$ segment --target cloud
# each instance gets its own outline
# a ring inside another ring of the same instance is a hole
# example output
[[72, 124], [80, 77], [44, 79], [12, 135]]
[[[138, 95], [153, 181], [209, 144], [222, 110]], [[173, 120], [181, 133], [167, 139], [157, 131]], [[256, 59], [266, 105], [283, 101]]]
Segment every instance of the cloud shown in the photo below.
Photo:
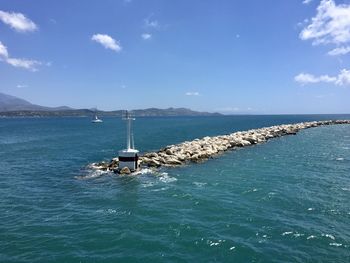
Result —
[[217, 111], [226, 112], [236, 112], [240, 111], [240, 108], [236, 107], [226, 107], [222, 108], [216, 109]]
[[57, 24], [57, 20], [56, 20], [52, 18], [51, 19], [50, 17], [49, 22], [53, 24]]
[[119, 52], [123, 49], [122, 48], [119, 42], [114, 39], [110, 36], [106, 34], [94, 34], [91, 38], [91, 40], [95, 41], [98, 43], [99, 43], [107, 49], [110, 49], [116, 51], [114, 52]]
[[312, 40], [313, 45], [326, 44], [334, 44], [338, 45], [348, 43], [350, 42], [350, 5], [342, 4], [337, 6], [333, 0], [322, 0], [317, 8], [317, 12], [316, 16], [312, 18], [311, 23], [304, 28], [301, 32], [299, 36], [302, 40]]
[[199, 92], [186, 92], [185, 95], [188, 96], [199, 96], [200, 95]]
[[145, 33], [140, 36], [145, 40], [148, 40], [152, 38], [152, 35], [148, 33]]
[[225, 114], [250, 114], [255, 110], [251, 107], [244, 108], [234, 107], [229, 106], [227, 107], [226, 107], [215, 109], [215, 111], [221, 112]]
[[295, 81], [300, 83], [301, 84], [317, 83], [321, 82], [325, 82], [329, 83], [334, 82], [336, 81], [336, 77], [331, 77], [327, 75], [315, 76], [311, 74], [307, 73], [301, 73], [294, 77], [294, 79]]
[[350, 70], [343, 69], [340, 72], [337, 76], [331, 76], [327, 75], [315, 76], [311, 74], [305, 73], [301, 73], [294, 77], [294, 80], [302, 85], [320, 83], [330, 83], [334, 84], [338, 86], [346, 86], [350, 85]]
[[145, 28], [146, 27], [150, 28], [159, 29], [160, 27], [160, 26], [157, 20], [151, 20], [151, 17], [147, 18], [144, 21]]
[[350, 46], [344, 46], [346, 47], [342, 46], [344, 47], [339, 47], [332, 50], [327, 53], [328, 55], [335, 56], [340, 55], [344, 55], [350, 52]]
[[38, 70], [37, 66], [43, 65], [43, 63], [39, 61], [34, 60], [30, 60], [21, 58], [14, 58], [10, 57], [6, 46], [2, 44], [1, 40], [0, 43], [0, 61], [4, 61], [6, 63], [11, 65], [15, 67], [23, 68], [34, 72]]
[[29, 86], [25, 84], [24, 84], [19, 84], [15, 87], [20, 88], [25, 88]]
[[340, 73], [337, 78], [336, 84], [341, 86], [346, 85], [350, 85], [350, 70], [343, 69]]
[[29, 32], [37, 30], [38, 28], [36, 24], [21, 13], [7, 12], [0, 10], [0, 20], [4, 23], [8, 25], [15, 30], [19, 32]]
[[13, 58], [7, 58], [6, 62], [11, 65], [15, 67], [18, 67], [30, 70], [31, 71], [36, 71], [38, 70], [37, 67], [38, 66], [42, 65], [42, 63], [38, 61], [34, 60], [23, 59]]
[[9, 56], [8, 54], [7, 47], [5, 45], [4, 46], [0, 40], [0, 59], [1, 57], [3, 58], [7, 58]]
[[307, 5], [308, 4], [312, 2], [314, 0], [304, 0], [302, 3]]

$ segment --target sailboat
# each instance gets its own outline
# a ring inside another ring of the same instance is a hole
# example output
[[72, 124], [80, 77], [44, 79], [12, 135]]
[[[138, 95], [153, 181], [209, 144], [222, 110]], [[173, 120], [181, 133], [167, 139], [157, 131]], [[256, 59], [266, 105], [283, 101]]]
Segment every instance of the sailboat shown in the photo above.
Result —
[[93, 120], [90, 122], [95, 123], [102, 123], [103, 121], [102, 120], [98, 118], [97, 113], [97, 109], [95, 112], [95, 116]]
[[95, 118], [90, 122], [95, 123], [102, 123], [103, 121], [96, 116], [98, 115], [95, 115]]

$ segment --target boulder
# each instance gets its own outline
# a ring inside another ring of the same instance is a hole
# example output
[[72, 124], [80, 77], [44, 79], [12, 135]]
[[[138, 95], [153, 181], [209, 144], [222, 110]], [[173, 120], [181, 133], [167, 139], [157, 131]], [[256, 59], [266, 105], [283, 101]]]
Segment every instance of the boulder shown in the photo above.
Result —
[[119, 170], [119, 174], [130, 174], [131, 172], [129, 168], [127, 167], [123, 167], [123, 168]]
[[173, 155], [173, 151], [170, 149], [168, 149], [164, 152], [168, 155]]
[[173, 166], [180, 165], [182, 164], [182, 162], [174, 158], [168, 158], [167, 160], [166, 158], [165, 164]]
[[114, 170], [117, 166], [118, 168], [119, 160], [117, 158], [113, 158], [115, 159], [112, 159], [110, 163], [108, 165], [108, 169], [110, 170]]
[[90, 166], [95, 169], [104, 171], [108, 170], [108, 165], [107, 163], [103, 161], [104, 162], [94, 163]]
[[151, 167], [157, 167], [161, 166], [160, 162], [154, 159], [150, 159], [147, 163], [148, 166]]
[[158, 154], [154, 152], [150, 152], [152, 153], [147, 153], [143, 156], [147, 157], [152, 158], [157, 158], [158, 156]]

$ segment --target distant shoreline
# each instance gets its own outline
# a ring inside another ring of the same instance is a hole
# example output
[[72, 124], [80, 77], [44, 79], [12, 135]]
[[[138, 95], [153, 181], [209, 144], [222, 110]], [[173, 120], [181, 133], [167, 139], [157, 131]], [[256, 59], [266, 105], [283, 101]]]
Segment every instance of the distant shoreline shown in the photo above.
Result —
[[[0, 117], [34, 117], [36, 118], [45, 117], [91, 117], [96, 114], [100, 117], [122, 117], [124, 110], [108, 111], [96, 111], [88, 109], [73, 109], [71, 110], [54, 110], [40, 111], [32, 110], [10, 111], [4, 111], [0, 112]], [[154, 117], [189, 116], [225, 116], [219, 113], [201, 112], [195, 111], [189, 109], [183, 108], [172, 108], [164, 109], [150, 108], [148, 109], [139, 109], [131, 111], [135, 117]]]
[[[90, 110], [69, 110], [67, 111], [12, 111], [0, 112], [0, 119], [21, 118], [81, 118], [92, 118], [96, 113], [99, 117], [108, 118], [122, 118], [122, 111], [99, 111], [95, 112]], [[227, 114], [215, 113], [199, 112], [195, 112], [195, 114], [167, 114], [157, 113], [159, 114], [149, 113], [146, 112], [142, 114], [138, 113], [133, 116], [140, 118], [155, 117], [230, 117], [234, 116], [238, 117], [251, 116], [333, 116], [350, 115], [350, 113], [308, 113], [286, 114]]]

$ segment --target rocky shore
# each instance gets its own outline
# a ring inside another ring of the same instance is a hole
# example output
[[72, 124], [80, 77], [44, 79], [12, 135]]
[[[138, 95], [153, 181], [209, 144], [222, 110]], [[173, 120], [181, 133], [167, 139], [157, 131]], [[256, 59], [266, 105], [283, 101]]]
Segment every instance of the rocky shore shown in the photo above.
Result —
[[[174, 145], [170, 145], [163, 148], [156, 152], [149, 152], [139, 157], [139, 163], [140, 167], [146, 167], [177, 166], [186, 164], [192, 162], [197, 163], [202, 162], [219, 154], [225, 151], [257, 144], [263, 143], [273, 138], [289, 135], [294, 135], [301, 130], [320, 126], [342, 124], [350, 124], [350, 120], [329, 120], [323, 121], [306, 122], [294, 124], [289, 124], [273, 126], [269, 127], [236, 132], [231, 134], [211, 137], [206, 137], [189, 141]], [[92, 163], [90, 168], [107, 171], [112, 171], [120, 173], [131, 173], [127, 169], [123, 169], [123, 167], [118, 167], [118, 158], [114, 158], [109, 162]]]

